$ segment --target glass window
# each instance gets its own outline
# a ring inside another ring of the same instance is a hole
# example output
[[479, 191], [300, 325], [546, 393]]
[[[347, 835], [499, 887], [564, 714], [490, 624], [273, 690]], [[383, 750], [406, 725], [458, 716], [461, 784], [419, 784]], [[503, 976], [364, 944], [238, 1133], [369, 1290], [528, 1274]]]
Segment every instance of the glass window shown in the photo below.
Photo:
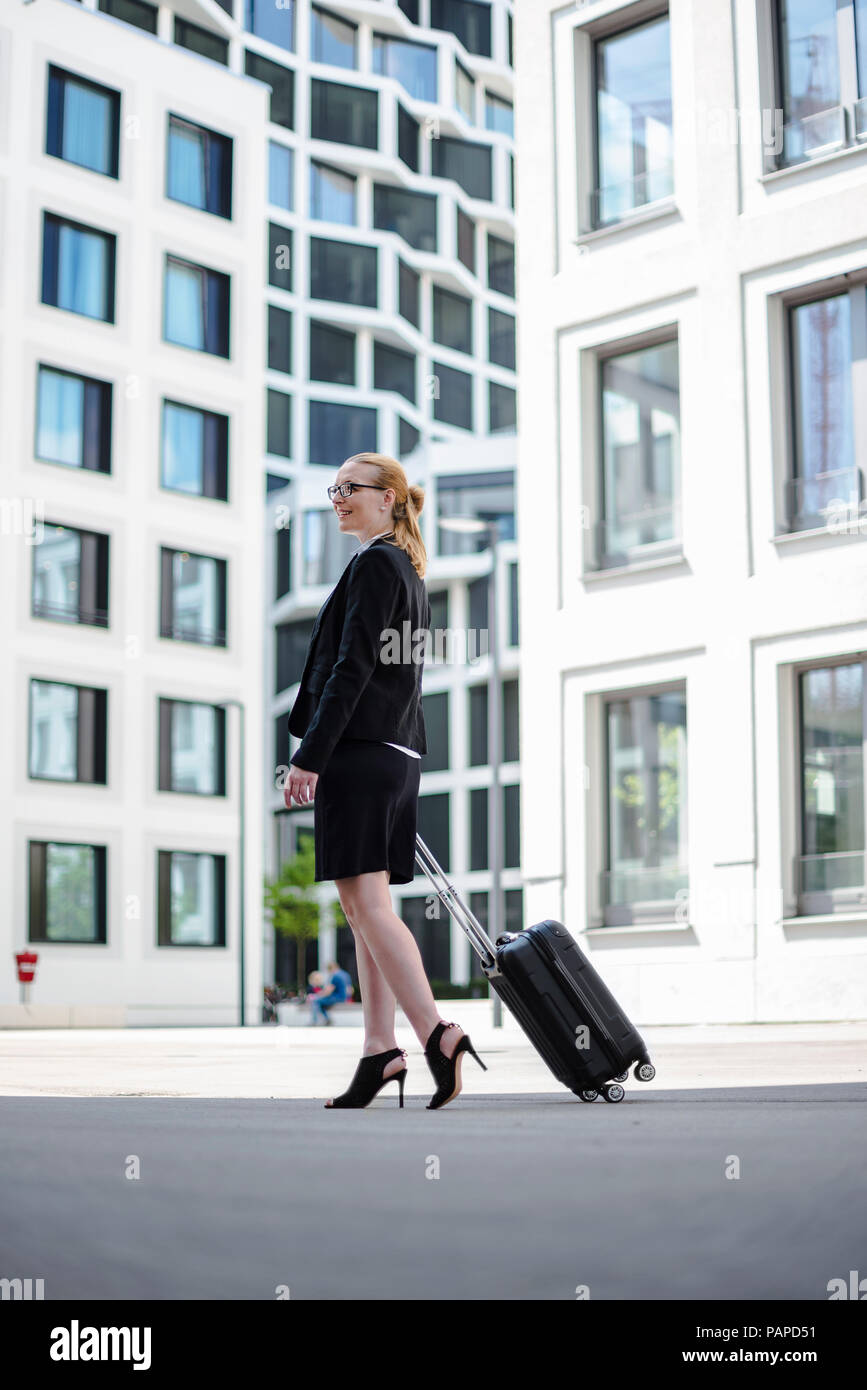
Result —
[[[450, 871], [450, 794], [447, 792], [423, 794], [418, 797], [417, 824], [418, 833], [429, 847], [445, 872]], [[440, 921], [437, 926], [441, 936], [446, 935], [443, 931], [443, 925]], [[415, 877], [424, 873], [416, 864]]]
[[[479, 958], [475, 950], [471, 949], [469, 953], [470, 959], [470, 982], [473, 987], [472, 998], [490, 998], [490, 989]], [[486, 932], [490, 933], [491, 923], [489, 919], [489, 893], [485, 891], [472, 891], [467, 895], [470, 909], [477, 918]]]
[[840, 25], [844, 26], [843, 46], [848, 50], [854, 46], [848, 16], [849, 7], [834, 0], [779, 0], [777, 9], [784, 122], [782, 161], [791, 163], [816, 154], [846, 141], [842, 104], [840, 49]]
[[851, 295], [847, 292], [790, 308], [793, 433], [794, 445], [792, 477], [788, 484], [787, 519], [790, 530], [818, 528], [826, 524], [828, 508], [843, 498], [861, 497], [861, 471], [856, 465], [853, 402], [853, 370], [856, 353], [853, 318], [864, 320], [864, 286], [859, 287], [853, 316]]
[[403, 459], [417, 448], [421, 437], [419, 429], [415, 426], [401, 417], [398, 417], [398, 453], [399, 459]]
[[432, 175], [455, 180], [471, 197], [490, 201], [492, 196], [492, 179], [491, 146], [476, 144], [453, 137], [441, 136], [431, 142], [432, 156]]
[[486, 89], [485, 94], [485, 124], [487, 129], [505, 134], [514, 137], [514, 129], [513, 104], [497, 94]]
[[229, 357], [229, 275], [166, 256], [163, 338], [166, 342], [225, 357]]
[[416, 327], [420, 327], [420, 275], [398, 257], [398, 313]]
[[32, 679], [30, 685], [29, 778], [42, 779], [106, 785], [107, 718], [107, 690]]
[[153, 34], [157, 34], [157, 19], [158, 11], [157, 6], [146, 2], [146, 0], [98, 0], [98, 6], [99, 10], [127, 23], [133, 25]]
[[223, 501], [228, 501], [228, 416], [166, 399], [163, 403], [162, 436], [161, 486], [170, 490]]
[[108, 627], [109, 536], [80, 530], [75, 528], [44, 523], [41, 544], [32, 547], [32, 617], [103, 627]]
[[[309, 509], [303, 513], [303, 585], [315, 586], [336, 583], [349, 560], [357, 548], [357, 542], [351, 535], [341, 533], [332, 509]], [[307, 648], [301, 656], [293, 682], [300, 679]]]
[[395, 186], [375, 183], [374, 188], [374, 228], [393, 231], [415, 249], [426, 251], [437, 251], [437, 199], [435, 195], [412, 191]]
[[432, 367], [436, 382], [436, 393], [434, 397], [434, 419], [467, 429], [472, 429], [473, 401], [473, 379], [470, 374], [434, 361]]
[[66, 942], [104, 944], [107, 940], [106, 895], [106, 851], [104, 846], [62, 842], [31, 841], [29, 845], [29, 926], [28, 941], [33, 942]]
[[374, 388], [395, 391], [415, 404], [416, 398], [415, 376], [416, 372], [416, 360], [413, 354], [375, 340], [374, 345]]
[[661, 542], [672, 542], [679, 537], [679, 374], [677, 341], [672, 341], [605, 359], [601, 371], [602, 405], [602, 516], [599, 539], [601, 566], [626, 563], [635, 548]]
[[[451, 935], [448, 924], [448, 915], [444, 910], [432, 918], [427, 915], [428, 908], [426, 896], [405, 896], [400, 898], [400, 915], [416, 942], [427, 978], [438, 991], [451, 984]], [[424, 837], [432, 849], [432, 842]], [[438, 807], [437, 814], [443, 815]]]
[[[438, 629], [443, 630], [448, 629], [449, 598], [449, 590], [445, 588], [428, 592], [431, 606], [431, 619], [430, 630], [433, 638]], [[435, 647], [431, 653], [435, 656]]]
[[455, 65], [455, 91], [456, 107], [463, 115], [469, 124], [473, 124], [475, 120], [475, 85], [473, 77], [457, 59]]
[[803, 670], [798, 677], [800, 728], [800, 850], [799, 911], [808, 914], [856, 907], [863, 899], [865, 883], [865, 806], [864, 751], [866, 733], [864, 717], [864, 662], [853, 662]]
[[46, 153], [114, 178], [118, 175], [120, 93], [97, 84], [53, 65], [49, 67], [48, 86], [48, 106], [46, 128]]
[[519, 582], [518, 578], [519, 572], [518, 562], [510, 562], [508, 567], [509, 575], [509, 629], [508, 644], [512, 646], [519, 646]]
[[666, 15], [596, 42], [597, 184], [593, 200], [593, 226], [602, 226], [619, 220], [631, 210], [673, 194], [671, 81], [669, 43], [669, 20]]
[[487, 3], [478, 3], [474, 0], [430, 0], [430, 24], [432, 28], [454, 33], [467, 51], [491, 58], [491, 6]]
[[356, 44], [357, 26], [338, 16], [316, 6], [311, 7], [311, 59], [316, 62], [353, 69], [357, 66]]
[[[274, 598], [278, 599], [291, 591], [293, 568], [292, 562], [293, 532], [291, 516], [286, 515], [275, 521], [274, 539], [275, 543], [274, 569], [275, 575], [275, 589]], [[288, 751], [288, 733], [285, 722], [285, 713], [277, 717], [281, 729], [285, 730]], [[277, 757], [277, 763], [288, 763], [289, 759]]]
[[80, 376], [39, 364], [37, 380], [37, 408], [35, 454], [37, 460], [108, 473], [111, 469], [112, 388], [110, 383]]
[[520, 867], [520, 784], [510, 784], [501, 787], [501, 813], [503, 868]]
[[606, 702], [607, 782], [607, 856], [602, 878], [602, 899], [605, 925], [670, 918], [679, 891], [687, 889], [686, 744], [686, 693], [681, 689], [662, 693], [611, 699]]
[[291, 457], [291, 397], [283, 392], [267, 388], [267, 437], [266, 448], [268, 453], [284, 457]]
[[[226, 623], [226, 577], [227, 565], [225, 560], [161, 547], [160, 637], [224, 648], [227, 644]], [[188, 712], [198, 707], [181, 704], [178, 719], [186, 719]], [[206, 705], [200, 709], [211, 710]]]
[[[467, 516], [486, 521], [497, 522], [500, 540], [515, 539], [515, 483], [512, 469], [486, 473], [443, 474], [436, 479], [437, 517]], [[487, 543], [485, 535], [463, 534], [439, 527], [437, 551], [440, 555], [469, 554], [481, 550]], [[481, 580], [486, 594], [487, 578]], [[472, 625], [486, 626], [486, 622]]]
[[158, 906], [157, 945], [162, 946], [205, 947], [224, 947], [226, 943], [226, 856], [209, 853], [159, 850], [157, 854], [158, 872], [157, 897]]
[[457, 224], [457, 252], [458, 258], [472, 274], [476, 274], [475, 231], [475, 223], [458, 206], [456, 210]]
[[399, 82], [410, 95], [419, 100], [437, 102], [437, 52], [436, 47], [396, 38], [385, 34], [373, 33], [373, 72], [393, 78]]
[[[158, 790], [216, 796], [225, 796], [225, 709], [220, 706], [197, 702], [160, 698], [158, 702], [159, 736], [159, 763]], [[195, 619], [190, 628], [195, 631]], [[172, 636], [182, 636], [176, 632]]]
[[485, 870], [489, 867], [488, 846], [488, 813], [489, 791], [487, 787], [470, 789], [470, 871]]
[[315, 138], [374, 149], [378, 148], [378, 95], [376, 90], [348, 86], [344, 84], [313, 78], [311, 82], [311, 136]]
[[[314, 618], [279, 624], [276, 630], [276, 693], [278, 694], [299, 682], [303, 671], [314, 623]], [[304, 584], [311, 582], [305, 574]]]
[[269, 145], [269, 200], [273, 205], [290, 211], [294, 209], [294, 149], [270, 140]]
[[279, 5], [273, 0], [244, 0], [244, 27], [256, 35], [289, 51], [295, 51], [295, 7], [294, 0], [280, 0]]
[[174, 39], [175, 43], [218, 63], [228, 66], [229, 48], [228, 40], [207, 29], [176, 16], [174, 22]]
[[[502, 730], [503, 738], [502, 761], [507, 762], [515, 762], [519, 760], [519, 680], [513, 679], [502, 682], [503, 710]], [[512, 569], [517, 569], [513, 564]]]
[[420, 167], [419, 158], [420, 125], [398, 102], [397, 111], [398, 157], [413, 171], [418, 172]]
[[515, 320], [513, 316], [490, 307], [488, 307], [488, 356], [490, 362], [514, 370], [516, 366], [516, 347]]
[[114, 323], [116, 236], [43, 212], [42, 303], [106, 322]]
[[487, 241], [488, 253], [488, 288], [513, 298], [515, 297], [515, 263], [514, 244], [488, 233]]
[[292, 313], [269, 303], [268, 308], [268, 365], [270, 369], [290, 374], [292, 370]]
[[293, 287], [292, 280], [293, 261], [292, 256], [294, 234], [292, 229], [275, 223], [269, 223], [269, 272], [268, 283], [273, 286], [291, 292]]
[[493, 433], [498, 431], [515, 430], [517, 425], [516, 414], [516, 393], [514, 389], [490, 380], [488, 384], [489, 396], [489, 432]]
[[377, 262], [377, 248], [316, 237], [310, 237], [310, 297], [377, 308], [378, 285]]
[[473, 352], [472, 315], [473, 305], [470, 299], [434, 285], [433, 290], [433, 340], [438, 343], [469, 354]]
[[343, 385], [356, 385], [355, 352], [356, 336], [354, 332], [311, 320], [310, 326], [309, 373], [310, 380], [321, 380]]
[[488, 758], [488, 685], [484, 683], [468, 687], [468, 731], [469, 739], [468, 762], [470, 766], [486, 765]]
[[166, 197], [226, 218], [232, 217], [232, 165], [233, 143], [231, 138], [194, 124], [170, 113], [169, 117]]
[[317, 161], [310, 161], [310, 216], [314, 219], [352, 225], [356, 224], [356, 177]]
[[245, 51], [245, 73], [267, 84], [272, 88], [269, 106], [269, 118], [271, 122], [294, 130], [294, 71], [250, 51]]
[[489, 577], [485, 575], [469, 582], [467, 588], [469, 619], [469, 631], [474, 644], [473, 651], [481, 655], [486, 653], [490, 648], [489, 587]]
[[374, 408], [327, 401], [309, 401], [309, 422], [308, 461], [337, 469], [347, 457], [360, 452], [375, 452], [377, 448], [377, 412]]

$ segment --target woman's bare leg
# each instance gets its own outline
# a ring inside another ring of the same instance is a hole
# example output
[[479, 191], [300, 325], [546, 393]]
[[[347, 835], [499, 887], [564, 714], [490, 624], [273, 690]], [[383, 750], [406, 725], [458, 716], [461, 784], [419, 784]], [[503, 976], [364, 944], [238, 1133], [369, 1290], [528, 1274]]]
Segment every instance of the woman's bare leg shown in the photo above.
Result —
[[[372, 962], [392, 996], [391, 1016], [382, 1013], [382, 992], [374, 982], [374, 1011], [371, 1026], [381, 1034], [383, 1024], [390, 1020], [390, 1035], [393, 1039], [393, 999], [398, 1000], [423, 1048], [441, 1018], [427, 979], [418, 945], [405, 923], [394, 912], [390, 898], [388, 870], [383, 870], [335, 880], [342, 907], [351, 924], [357, 942], [360, 936], [366, 950], [365, 964]], [[451, 1056], [463, 1032], [458, 1026], [444, 1031], [441, 1040], [441, 1049], [446, 1056]], [[366, 986], [359, 965], [359, 977], [363, 990]], [[377, 1050], [383, 1051], [396, 1044], [392, 1042]], [[401, 1059], [396, 1059], [398, 1071], [403, 1064]], [[392, 1074], [388, 1066], [385, 1074]]]
[[[365, 1032], [363, 1054], [368, 1055], [379, 1054], [397, 1047], [394, 1029], [395, 1013], [395, 997], [369, 951], [361, 934], [350, 921], [354, 939], [358, 974], [361, 990]], [[403, 1069], [404, 1063], [402, 1058], [396, 1058], [386, 1066], [384, 1076], [390, 1076]]]

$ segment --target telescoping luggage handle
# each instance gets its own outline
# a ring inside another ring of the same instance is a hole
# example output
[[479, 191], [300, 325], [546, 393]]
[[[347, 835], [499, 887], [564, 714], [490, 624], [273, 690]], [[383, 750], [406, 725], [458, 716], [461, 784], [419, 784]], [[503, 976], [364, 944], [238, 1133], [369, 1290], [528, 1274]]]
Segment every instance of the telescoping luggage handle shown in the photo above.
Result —
[[501, 975], [497, 965], [495, 945], [478, 919], [460, 897], [453, 885], [446, 878], [444, 870], [422, 838], [416, 834], [416, 860], [427, 875], [442, 902], [467, 935], [481, 961], [486, 977]]

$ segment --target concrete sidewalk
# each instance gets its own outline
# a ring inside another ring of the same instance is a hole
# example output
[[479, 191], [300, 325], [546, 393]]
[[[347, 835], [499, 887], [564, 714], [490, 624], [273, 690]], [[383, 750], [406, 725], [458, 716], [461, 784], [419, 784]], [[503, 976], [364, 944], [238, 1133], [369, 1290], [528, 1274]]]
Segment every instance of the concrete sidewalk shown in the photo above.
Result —
[[[328, 1098], [346, 1089], [362, 1051], [361, 1028], [292, 1028], [275, 1025], [256, 1025], [245, 1028], [29, 1029], [0, 1031], [0, 1096], [148, 1096], [299, 1099]], [[626, 1090], [648, 1096], [655, 1090], [701, 1090], [867, 1081], [867, 1021], [820, 1023], [641, 1028], [658, 1075], [648, 1086], [628, 1078]], [[461, 1023], [488, 1067], [485, 1072], [467, 1055], [462, 1065], [464, 1090], [479, 1096], [564, 1093], [511, 1016], [504, 1012], [504, 1027], [493, 1029], [490, 1001], [440, 1001], [441, 1017]], [[399, 1015], [396, 1041], [408, 1051], [407, 1096], [430, 1096], [433, 1084], [420, 1045], [404, 1019]]]

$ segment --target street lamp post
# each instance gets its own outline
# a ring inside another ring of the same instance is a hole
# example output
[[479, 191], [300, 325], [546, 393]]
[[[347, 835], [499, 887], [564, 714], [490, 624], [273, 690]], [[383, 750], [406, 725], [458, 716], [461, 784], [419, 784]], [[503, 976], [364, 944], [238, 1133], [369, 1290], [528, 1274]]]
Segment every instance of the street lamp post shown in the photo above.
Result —
[[[466, 534], [485, 534], [491, 554], [491, 564], [488, 573], [488, 623], [490, 660], [488, 683], [488, 758], [491, 769], [491, 787], [488, 804], [488, 857], [491, 885], [489, 896], [488, 933], [495, 943], [504, 927], [502, 904], [502, 826], [500, 776], [502, 739], [500, 709], [499, 625], [497, 595], [498, 550], [499, 530], [497, 522], [488, 522], [475, 517], [456, 516], [440, 519], [439, 523], [444, 529]], [[503, 1027], [502, 1004], [499, 995], [493, 992], [493, 1027]]]
[[240, 700], [232, 698], [221, 702], [223, 707], [235, 706], [239, 712], [239, 865], [238, 869], [239, 891], [238, 914], [239, 934], [239, 1026], [246, 1027], [245, 994], [245, 837], [246, 832], [245, 819], [245, 707]]

